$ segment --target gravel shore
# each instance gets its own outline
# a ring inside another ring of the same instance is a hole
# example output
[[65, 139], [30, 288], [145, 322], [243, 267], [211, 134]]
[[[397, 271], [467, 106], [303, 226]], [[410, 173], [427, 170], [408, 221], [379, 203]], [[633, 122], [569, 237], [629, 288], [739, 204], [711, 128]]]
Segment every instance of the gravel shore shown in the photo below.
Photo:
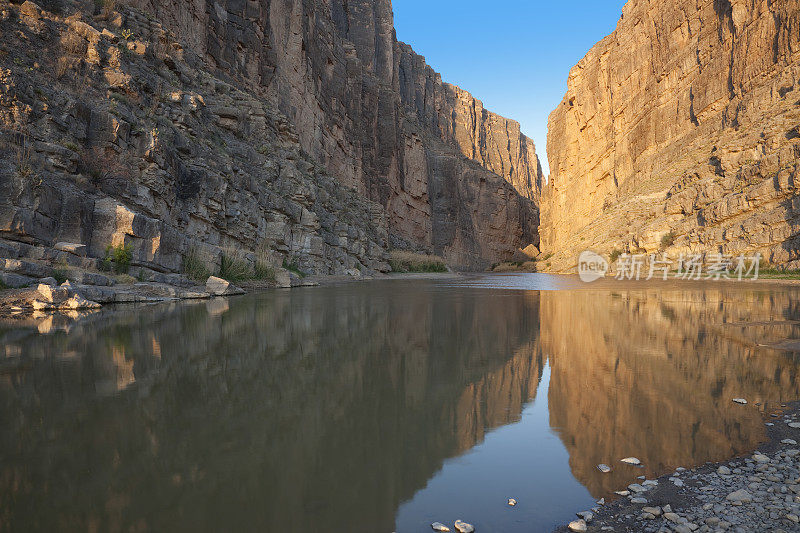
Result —
[[639, 480], [628, 487], [619, 487], [620, 491], [629, 493], [612, 502], [578, 514], [579, 518], [572, 525], [559, 528], [558, 532], [578, 531], [655, 532], [800, 532], [800, 405], [797, 401], [765, 420], [768, 440], [750, 455], [735, 458], [723, 463], [707, 464], [690, 470], [680, 469], [654, 480]]

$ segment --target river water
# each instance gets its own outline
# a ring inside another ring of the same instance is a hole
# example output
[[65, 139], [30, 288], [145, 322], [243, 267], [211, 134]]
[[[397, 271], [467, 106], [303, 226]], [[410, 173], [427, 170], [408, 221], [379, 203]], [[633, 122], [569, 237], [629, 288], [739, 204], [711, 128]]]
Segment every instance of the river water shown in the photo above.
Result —
[[[466, 520], [482, 532], [548, 532], [644, 474], [650, 477], [747, 452], [764, 439], [764, 416], [784, 402], [800, 398], [797, 345], [800, 341], [800, 291], [788, 287], [746, 284], [602, 287], [596, 290], [572, 290], [547, 275], [486, 276], [466, 278], [377, 281], [255, 294], [225, 300], [108, 308], [74, 322], [53, 318], [0, 323], [0, 531], [103, 531], [426, 532], [434, 521]], [[638, 456], [645, 468], [626, 467], [619, 459]], [[597, 463], [612, 465], [612, 473], [600, 473]], [[731, 402], [738, 397], [749, 399], [746, 407]]]

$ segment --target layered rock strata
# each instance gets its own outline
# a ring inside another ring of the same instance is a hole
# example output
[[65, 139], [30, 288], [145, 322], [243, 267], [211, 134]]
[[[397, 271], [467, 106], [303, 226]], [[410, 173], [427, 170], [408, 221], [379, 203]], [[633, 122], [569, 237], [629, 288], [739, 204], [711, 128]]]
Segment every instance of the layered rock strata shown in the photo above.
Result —
[[190, 4], [137, 0], [135, 4], [154, 16], [178, 36], [189, 36], [187, 48], [218, 71], [270, 98], [295, 123], [302, 147], [334, 176], [386, 208], [390, 233], [395, 246], [430, 249], [461, 266], [483, 266], [489, 261], [509, 258], [513, 251], [538, 242], [538, 199], [543, 174], [532, 141], [521, 134], [519, 124], [490, 112], [470, 94], [444, 82], [411, 47], [396, 40], [390, 0], [317, 0], [306, 2], [203, 1]]
[[[88, 258], [79, 258], [82, 268], [94, 266], [110, 246], [129, 248], [133, 265], [159, 272], [181, 271], [189, 254], [211, 271], [217, 271], [224, 255], [254, 266], [259, 261], [277, 266], [287, 262], [310, 273], [337, 274], [387, 270], [386, 251], [389, 242], [385, 210], [350, 187], [345, 187], [303, 150], [292, 123], [265, 99], [209, 73], [204, 64], [188, 56], [155, 20], [133, 11], [90, 20], [78, 13], [65, 18], [26, 2], [19, 7], [0, 2], [0, 33], [3, 37], [0, 72], [0, 140], [4, 148], [0, 162], [0, 237], [37, 246], [40, 255], [26, 251], [24, 257], [74, 264], [75, 255], [52, 248], [59, 242], [86, 244]], [[4, 257], [21, 257], [20, 246], [3, 250]]]
[[796, 0], [683, 0], [672, 2], [629, 0], [615, 32], [601, 41], [571, 70], [566, 97], [550, 116], [548, 142], [551, 177], [544, 193], [541, 230], [544, 253], [553, 254], [552, 267], [559, 270], [574, 267], [579, 251], [591, 247], [599, 251], [689, 252], [760, 253], [773, 263], [796, 266], [798, 257], [798, 213], [794, 190], [800, 146], [800, 32], [800, 3]]

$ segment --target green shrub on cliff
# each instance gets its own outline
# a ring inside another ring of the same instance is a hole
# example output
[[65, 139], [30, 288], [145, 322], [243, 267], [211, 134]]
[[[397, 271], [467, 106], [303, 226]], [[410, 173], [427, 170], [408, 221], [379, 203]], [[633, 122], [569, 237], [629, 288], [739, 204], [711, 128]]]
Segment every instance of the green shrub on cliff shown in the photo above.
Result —
[[393, 272], [398, 273], [439, 273], [448, 271], [448, 267], [442, 258], [437, 256], [413, 253], [413, 252], [395, 250], [391, 252], [389, 262]]
[[130, 267], [132, 260], [132, 250], [129, 244], [122, 244], [115, 246], [109, 245], [106, 249], [106, 254], [100, 265], [100, 270], [109, 271], [113, 271], [118, 274], [126, 274]]
[[670, 231], [670, 232], [664, 235], [661, 239], [661, 245], [662, 249], [666, 249], [674, 245], [676, 241], [677, 237], [676, 233], [674, 231]]
[[53, 271], [53, 277], [59, 285], [63, 284], [68, 278], [68, 273], [66, 269], [60, 268]]

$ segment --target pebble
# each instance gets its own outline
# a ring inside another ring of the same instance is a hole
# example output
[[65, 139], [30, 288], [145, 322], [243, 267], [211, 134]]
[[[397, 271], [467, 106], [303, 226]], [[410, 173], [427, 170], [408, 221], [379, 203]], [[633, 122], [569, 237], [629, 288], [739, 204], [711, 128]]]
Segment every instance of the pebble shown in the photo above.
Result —
[[511, 498], [509, 500], [508, 498], [507, 504], [512, 507], [517, 505], [517, 501], [515, 499]]
[[747, 404], [747, 400], [742, 398], [734, 398], [733, 401], [734, 402], [740, 404], [745, 405]]
[[729, 494], [726, 498], [729, 501], [746, 503], [751, 502], [753, 498], [751, 494], [747, 490], [741, 489], [736, 491]]
[[597, 466], [598, 470], [599, 470], [604, 473], [608, 473], [611, 472], [611, 468], [608, 465], [604, 464], [598, 464]]
[[568, 527], [571, 531], [576, 532], [587, 532], [587, 525], [585, 521], [581, 519], [582, 520], [577, 520], [570, 523]]
[[475, 530], [471, 524], [464, 522], [460, 520], [456, 520], [454, 525], [456, 530], [460, 533], [473, 533]]
[[616, 494], [620, 496], [628, 496], [630, 493], [630, 491], [626, 490], [622, 490], [620, 491], [614, 491], [615, 493]]
[[583, 511], [583, 512], [576, 513], [578, 517], [583, 519], [587, 524], [592, 522], [591, 521], [593, 520], [594, 516], [592, 512], [587, 511]]
[[645, 505], [648, 503], [647, 499], [639, 497], [635, 497], [637, 498], [633, 498], [629, 501], [634, 504]]
[[725, 466], [721, 466], [717, 469], [717, 473], [721, 475], [729, 475], [731, 474], [731, 470], [727, 467]]
[[797, 445], [797, 441], [796, 441], [792, 439], [784, 439], [780, 442], [783, 444], [792, 445]]
[[435, 522], [431, 524], [431, 528], [435, 531], [444, 532], [449, 532], [450, 528], [443, 524], [439, 522]]
[[790, 428], [794, 428], [795, 429], [800, 428], [800, 422], [792, 422], [788, 423], [788, 425]]
[[631, 465], [637, 466], [641, 465], [641, 461], [638, 458], [634, 457], [628, 457], [623, 459], [622, 458], [621, 462]]

